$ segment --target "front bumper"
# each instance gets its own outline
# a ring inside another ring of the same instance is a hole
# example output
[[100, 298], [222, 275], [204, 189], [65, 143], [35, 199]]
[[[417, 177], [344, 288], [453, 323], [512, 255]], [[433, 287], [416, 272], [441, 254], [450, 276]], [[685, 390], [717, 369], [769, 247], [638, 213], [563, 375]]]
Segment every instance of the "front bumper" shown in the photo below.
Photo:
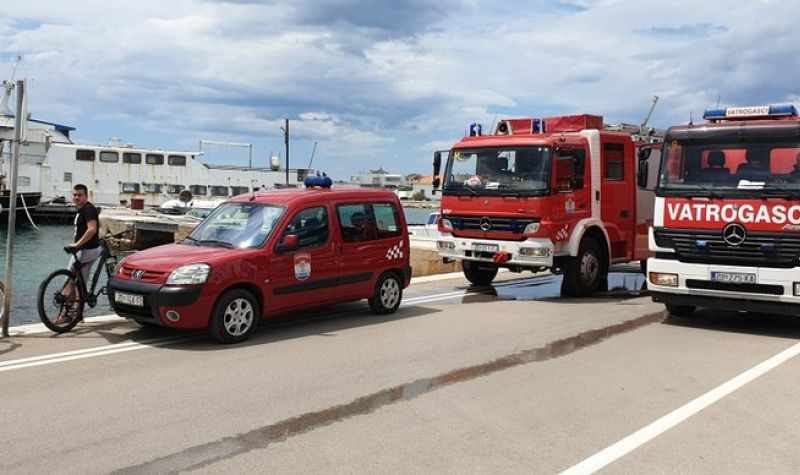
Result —
[[[510, 255], [510, 259], [501, 264], [507, 266], [538, 267], [552, 267], [553, 263], [554, 246], [550, 239], [536, 238], [529, 238], [523, 241], [505, 241], [444, 236], [437, 239], [437, 249], [441, 257], [446, 258], [482, 262], [493, 263], [493, 253], [476, 250], [476, 246], [497, 245], [497, 252], [506, 252]], [[542, 255], [534, 256], [520, 254], [522, 248], [539, 250]]]
[[[203, 295], [203, 286], [168, 286], [161, 284], [145, 283], [113, 278], [108, 283], [108, 296], [114, 310], [119, 315], [123, 317], [164, 326], [186, 328], [202, 328], [207, 326], [210, 310], [214, 302], [212, 297]], [[143, 307], [122, 304], [115, 302], [115, 294], [118, 291], [143, 296]], [[182, 316], [178, 322], [173, 322], [165, 317], [168, 310], [176, 310]]]
[[[791, 315], [800, 315], [800, 296], [793, 296], [793, 282], [800, 282], [800, 267], [788, 269], [780, 268], [746, 267], [709, 264], [697, 264], [685, 263], [670, 259], [650, 258], [647, 263], [648, 276], [647, 285], [655, 302], [679, 305], [687, 305], [728, 310], [738, 310]], [[711, 272], [751, 273], [756, 275], [756, 284], [735, 284], [712, 282]], [[654, 272], [678, 274], [678, 285], [674, 287], [652, 284], [649, 274]]]

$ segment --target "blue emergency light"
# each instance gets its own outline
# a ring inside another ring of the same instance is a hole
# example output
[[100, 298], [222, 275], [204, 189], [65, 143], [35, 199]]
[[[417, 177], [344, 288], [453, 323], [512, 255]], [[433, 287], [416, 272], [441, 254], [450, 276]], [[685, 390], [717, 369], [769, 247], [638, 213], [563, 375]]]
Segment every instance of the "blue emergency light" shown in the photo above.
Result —
[[785, 103], [781, 104], [777, 104], [758, 106], [735, 107], [716, 109], [707, 109], [704, 113], [703, 118], [710, 121], [759, 118], [798, 116], [798, 111], [795, 105], [791, 103]]
[[332, 181], [330, 177], [326, 176], [307, 176], [304, 181], [304, 185], [308, 188], [315, 187], [326, 188], [330, 188], [332, 185]]

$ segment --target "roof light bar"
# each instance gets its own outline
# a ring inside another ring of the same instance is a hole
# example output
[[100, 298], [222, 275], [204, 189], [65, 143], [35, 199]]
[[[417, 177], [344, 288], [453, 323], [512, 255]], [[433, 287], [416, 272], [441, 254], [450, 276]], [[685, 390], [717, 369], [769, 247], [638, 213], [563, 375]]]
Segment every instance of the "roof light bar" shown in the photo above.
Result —
[[777, 104], [757, 106], [737, 107], [732, 107], [721, 109], [707, 109], [704, 113], [703, 118], [710, 121], [723, 120], [777, 117], [798, 116], [798, 111], [794, 104], [790, 103], [785, 103], [781, 104]]

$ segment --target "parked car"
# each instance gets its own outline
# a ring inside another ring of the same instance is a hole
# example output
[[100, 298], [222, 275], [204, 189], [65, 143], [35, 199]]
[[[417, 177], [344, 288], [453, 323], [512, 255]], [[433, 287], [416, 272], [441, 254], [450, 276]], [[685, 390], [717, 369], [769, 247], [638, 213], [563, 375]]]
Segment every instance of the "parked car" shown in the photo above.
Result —
[[160, 246], [135, 253], [121, 262], [109, 283], [109, 296], [116, 314], [142, 323], [178, 328], [207, 328], [214, 339], [224, 343], [242, 342], [253, 334], [262, 319], [286, 312], [367, 298], [372, 312], [389, 315], [400, 306], [403, 290], [410, 283], [409, 242], [406, 222], [398, 199], [393, 192], [377, 190], [337, 190], [315, 187], [303, 189], [268, 191], [237, 196], [219, 206], [181, 243]]

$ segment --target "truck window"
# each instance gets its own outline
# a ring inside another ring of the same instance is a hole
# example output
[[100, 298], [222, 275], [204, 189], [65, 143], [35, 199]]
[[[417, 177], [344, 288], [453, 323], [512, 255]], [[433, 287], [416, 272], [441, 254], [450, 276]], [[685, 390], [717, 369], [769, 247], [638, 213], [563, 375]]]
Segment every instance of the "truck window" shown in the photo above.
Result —
[[620, 181], [624, 180], [624, 145], [617, 143], [605, 143], [603, 146], [603, 179], [610, 181]]
[[571, 149], [563, 148], [558, 150], [555, 162], [555, 191], [569, 191], [583, 188], [583, 183], [585, 164], [585, 152], [581, 149]]
[[329, 229], [327, 211], [325, 207], [313, 207], [298, 212], [292, 219], [282, 233], [280, 242], [283, 243], [283, 237], [290, 234], [295, 234], [298, 238], [298, 242], [297, 249], [304, 249], [322, 245], [328, 241], [329, 233]]

